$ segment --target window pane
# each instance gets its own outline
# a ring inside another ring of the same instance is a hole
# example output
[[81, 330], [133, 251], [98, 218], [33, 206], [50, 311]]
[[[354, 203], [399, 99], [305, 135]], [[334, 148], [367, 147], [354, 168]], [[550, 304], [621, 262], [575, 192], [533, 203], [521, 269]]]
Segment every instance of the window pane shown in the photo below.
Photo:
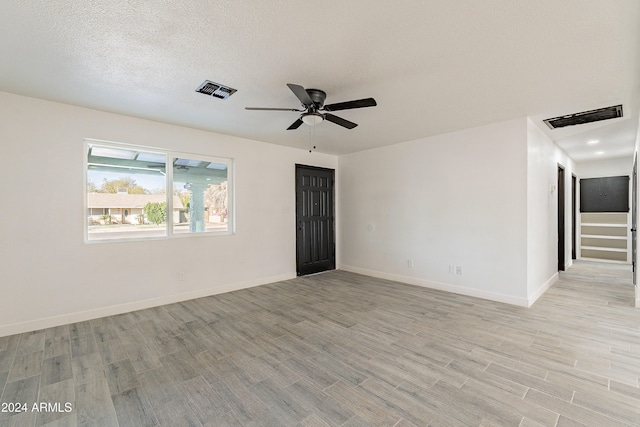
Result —
[[173, 189], [174, 195], [173, 232], [177, 234], [184, 233], [225, 232], [230, 230], [229, 224], [228, 183], [228, 163], [223, 161], [219, 162], [213, 162], [203, 158], [176, 158], [173, 163]]
[[117, 159], [127, 159], [131, 160], [135, 158], [136, 154], [135, 150], [121, 149], [106, 147], [95, 146], [92, 150], [92, 155], [100, 157], [107, 157]]
[[166, 236], [166, 154], [142, 151], [135, 149], [125, 149], [89, 144], [87, 168], [87, 229], [88, 241]]

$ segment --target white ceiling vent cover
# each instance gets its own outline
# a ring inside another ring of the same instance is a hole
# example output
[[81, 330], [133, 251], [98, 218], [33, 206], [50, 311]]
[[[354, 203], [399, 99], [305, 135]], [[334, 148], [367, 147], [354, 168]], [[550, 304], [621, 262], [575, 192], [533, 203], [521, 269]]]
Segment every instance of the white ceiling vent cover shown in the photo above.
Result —
[[225, 100], [238, 90], [207, 80], [205, 80], [195, 91], [201, 93], [208, 95], [221, 99]]

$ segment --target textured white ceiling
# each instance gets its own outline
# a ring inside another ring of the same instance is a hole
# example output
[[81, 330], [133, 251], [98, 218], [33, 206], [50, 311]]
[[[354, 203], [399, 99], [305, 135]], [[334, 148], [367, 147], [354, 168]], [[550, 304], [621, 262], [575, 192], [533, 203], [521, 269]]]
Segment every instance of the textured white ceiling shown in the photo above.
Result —
[[[546, 132], [578, 160], [592, 155], [582, 149], [594, 131], [602, 141], [600, 152], [610, 143], [616, 157], [633, 153], [640, 89], [640, 3], [636, 0], [457, 0], [447, 1], [401, 0], [396, 1], [368, 0], [305, 2], [297, 0], [142, 1], [100, 0], [0, 1], [0, 90], [290, 146], [305, 148], [312, 142], [308, 126], [291, 132], [285, 129], [298, 118], [296, 112], [245, 111], [244, 107], [300, 107], [286, 82], [327, 91], [327, 104], [374, 96], [379, 106], [335, 113], [360, 125], [351, 131], [327, 122], [315, 127], [317, 150], [337, 155], [529, 115], [540, 124], [542, 119], [620, 103], [624, 104], [625, 118], [597, 124]], [[239, 89], [225, 102], [194, 92], [206, 78]]]

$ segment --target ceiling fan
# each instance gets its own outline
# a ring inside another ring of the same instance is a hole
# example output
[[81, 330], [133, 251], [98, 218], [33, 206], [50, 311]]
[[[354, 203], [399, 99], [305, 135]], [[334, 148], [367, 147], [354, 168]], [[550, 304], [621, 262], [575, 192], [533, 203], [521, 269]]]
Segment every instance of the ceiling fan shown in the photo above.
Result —
[[298, 84], [286, 84], [300, 101], [304, 109], [276, 108], [246, 107], [246, 110], [288, 111], [294, 111], [302, 113], [298, 119], [286, 129], [293, 130], [298, 128], [304, 123], [310, 125], [314, 125], [326, 120], [349, 129], [355, 128], [357, 124], [332, 114], [329, 112], [344, 110], [376, 106], [377, 104], [373, 98], [368, 98], [325, 105], [326, 93], [318, 89], [306, 89]]

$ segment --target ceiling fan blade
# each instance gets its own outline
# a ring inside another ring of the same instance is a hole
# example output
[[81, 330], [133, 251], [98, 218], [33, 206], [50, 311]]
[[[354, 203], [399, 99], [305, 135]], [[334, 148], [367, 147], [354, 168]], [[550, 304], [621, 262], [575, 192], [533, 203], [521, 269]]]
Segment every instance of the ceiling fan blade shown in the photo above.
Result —
[[301, 126], [303, 123], [303, 122], [300, 118], [297, 120], [286, 129], [288, 130], [294, 130]]
[[352, 129], [359, 125], [357, 125], [357, 124], [349, 121], [337, 116], [333, 115], [329, 113], [325, 113], [324, 116], [326, 120], [344, 127], [348, 129]]
[[363, 99], [325, 105], [323, 109], [326, 111], [336, 111], [343, 110], [360, 108], [376, 106], [377, 104], [374, 98], [370, 98]]
[[270, 111], [292, 111], [301, 112], [305, 110], [287, 108], [280, 108], [260, 107], [245, 107], [246, 110]]
[[288, 83], [287, 85], [305, 107], [308, 107], [313, 104], [313, 102], [309, 95], [303, 87], [299, 85], [293, 84]]

